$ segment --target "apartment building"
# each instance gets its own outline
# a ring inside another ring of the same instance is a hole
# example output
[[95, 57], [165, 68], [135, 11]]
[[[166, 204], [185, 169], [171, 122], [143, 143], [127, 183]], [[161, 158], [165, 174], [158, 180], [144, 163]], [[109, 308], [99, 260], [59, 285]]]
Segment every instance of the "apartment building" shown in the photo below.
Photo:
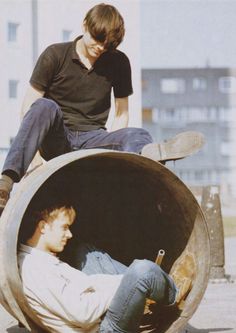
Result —
[[213, 68], [207, 67], [205, 68], [155, 69], [146, 69], [142, 71], [142, 102], [144, 127], [148, 129], [157, 141], [165, 140], [182, 131], [187, 130], [196, 130], [202, 132], [206, 138], [206, 143], [202, 151], [187, 159], [181, 160], [170, 166], [178, 176], [190, 185], [219, 185], [233, 195], [236, 196], [236, 152], [235, 148], [236, 144], [236, 69], [228, 68]]

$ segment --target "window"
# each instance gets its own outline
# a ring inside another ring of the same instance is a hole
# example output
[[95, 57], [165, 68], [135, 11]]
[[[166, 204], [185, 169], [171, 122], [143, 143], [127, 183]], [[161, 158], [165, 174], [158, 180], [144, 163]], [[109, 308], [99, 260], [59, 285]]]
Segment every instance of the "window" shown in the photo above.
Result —
[[236, 115], [236, 108], [234, 107], [230, 107], [232, 108], [219, 108], [219, 117], [221, 121], [230, 122], [235, 122], [236, 120], [235, 113]]
[[142, 117], [143, 121], [147, 122], [151, 122], [152, 120], [152, 110], [148, 108], [143, 108], [142, 111]]
[[200, 181], [202, 181], [204, 177], [203, 176], [203, 170], [197, 170], [194, 172], [194, 176], [195, 180]]
[[207, 86], [207, 82], [205, 78], [203, 77], [195, 77], [197, 78], [193, 78], [193, 80], [192, 84], [193, 90], [198, 91], [202, 91], [206, 90]]
[[188, 108], [186, 107], [179, 107], [181, 108], [176, 108], [176, 112], [178, 113], [179, 117], [179, 121], [183, 122], [187, 122], [188, 120]]
[[143, 91], [147, 90], [148, 86], [148, 81], [146, 79], [142, 79], [141, 83], [142, 89]]
[[8, 41], [11, 42], [16, 42], [17, 40], [17, 32], [19, 24], [18, 23], [14, 23], [10, 22], [8, 24]]
[[205, 121], [209, 120], [207, 118], [208, 115], [207, 114], [207, 108], [200, 108], [194, 107], [190, 107], [188, 110], [188, 116], [189, 116], [188, 120], [191, 121]]
[[167, 121], [174, 121], [176, 117], [176, 113], [174, 109], [166, 109], [165, 111], [164, 109], [162, 120]]
[[17, 94], [18, 82], [17, 80], [9, 80], [9, 98], [17, 98]]
[[185, 91], [185, 81], [184, 79], [176, 78], [161, 79], [161, 92], [164, 93], [184, 93]]
[[217, 110], [218, 112], [217, 108], [213, 107], [210, 107], [207, 112], [208, 114], [207, 118], [208, 118], [209, 121], [216, 121], [217, 117]]
[[211, 170], [209, 174], [211, 183], [217, 183], [218, 181], [218, 175], [217, 170]]
[[152, 122], [154, 123], [158, 123], [159, 121], [160, 115], [161, 117], [160, 112], [161, 111], [157, 108], [153, 108], [152, 111]]
[[67, 42], [70, 41], [71, 37], [71, 35], [72, 31], [68, 30], [63, 30], [62, 33], [62, 40], [63, 42]]
[[236, 93], [236, 77], [230, 76], [226, 77], [223, 77], [219, 78], [219, 91], [223, 93]]
[[231, 141], [223, 141], [222, 143], [221, 141], [220, 151], [222, 155], [227, 156], [235, 156], [235, 143]]

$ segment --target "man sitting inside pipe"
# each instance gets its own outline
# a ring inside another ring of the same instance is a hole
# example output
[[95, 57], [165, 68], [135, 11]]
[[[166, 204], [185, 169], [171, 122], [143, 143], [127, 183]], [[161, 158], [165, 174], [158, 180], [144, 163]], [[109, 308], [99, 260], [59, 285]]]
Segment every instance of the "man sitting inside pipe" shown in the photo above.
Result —
[[[63, 250], [68, 240], [72, 238], [71, 228], [76, 216], [74, 208], [69, 205], [58, 205], [42, 210], [38, 213], [31, 214], [31, 220], [27, 228], [23, 228], [23, 244], [19, 245], [18, 259], [20, 274], [22, 279], [24, 292], [30, 306], [49, 332], [87, 332], [91, 333], [96, 332], [131, 332], [138, 332], [144, 310], [147, 297], [156, 302], [159, 307], [170, 305], [178, 306], [187, 295], [191, 287], [191, 274], [187, 276], [182, 275], [183, 267], [187, 265], [183, 257], [175, 267], [174, 271], [170, 276], [166, 273], [156, 264], [148, 260], [136, 260], [128, 267], [114, 260], [107, 254], [97, 251], [103, 261], [103, 266], [96, 264], [98, 257], [91, 252], [87, 255], [86, 273], [82, 270], [77, 269], [60, 260], [58, 256]], [[106, 265], [110, 266], [112, 262], [113, 272], [107, 275]]]

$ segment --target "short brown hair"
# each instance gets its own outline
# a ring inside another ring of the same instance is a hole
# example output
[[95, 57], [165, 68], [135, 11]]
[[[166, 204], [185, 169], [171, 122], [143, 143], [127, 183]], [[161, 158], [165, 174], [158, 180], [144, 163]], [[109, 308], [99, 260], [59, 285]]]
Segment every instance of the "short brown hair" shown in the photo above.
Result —
[[50, 222], [54, 220], [60, 213], [64, 213], [64, 215], [68, 217], [70, 220], [74, 221], [76, 215], [75, 210], [72, 206], [68, 206], [64, 205], [66, 206], [62, 206], [56, 207], [58, 206], [47, 208], [40, 212], [36, 213], [37, 215], [36, 219], [39, 221], [39, 220], [43, 220], [47, 222]]
[[122, 42], [125, 32], [124, 22], [123, 18], [119, 12], [114, 6], [102, 3], [95, 6], [89, 10], [85, 17], [84, 21], [85, 25], [92, 37], [97, 41], [104, 43], [104, 47], [109, 50], [113, 50], [117, 48], [118, 45]]
[[55, 219], [58, 215], [58, 214], [63, 213], [72, 221], [74, 221], [76, 216], [76, 212], [75, 210], [71, 205], [65, 204], [64, 205], [58, 204], [59, 205], [54, 205], [47, 208], [45, 208], [41, 210], [27, 210], [24, 216], [20, 227], [18, 241], [21, 243], [26, 243], [26, 242], [34, 233], [36, 229], [39, 222], [39, 221], [43, 220], [49, 223]]

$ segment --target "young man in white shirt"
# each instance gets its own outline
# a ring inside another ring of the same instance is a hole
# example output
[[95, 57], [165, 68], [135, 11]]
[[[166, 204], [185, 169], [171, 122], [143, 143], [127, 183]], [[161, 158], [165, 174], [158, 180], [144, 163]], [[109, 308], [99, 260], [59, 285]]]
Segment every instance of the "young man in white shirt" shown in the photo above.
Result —
[[[24, 292], [30, 306], [49, 332], [59, 333], [82, 332], [92, 333], [99, 332], [106, 333], [111, 332], [126, 333], [134, 333], [138, 331], [147, 298], [156, 301], [159, 307], [172, 304], [178, 304], [184, 299], [191, 288], [194, 262], [191, 263], [191, 269], [184, 270], [185, 276], [179, 274], [186, 263], [183, 258], [171, 277], [167, 274], [156, 264], [148, 260], [136, 260], [128, 267], [114, 261], [114, 274], [103, 274], [103, 267], [89, 275], [59, 260], [57, 255], [62, 252], [67, 242], [72, 236], [70, 229], [75, 219], [75, 210], [69, 206], [54, 206], [35, 215], [34, 224], [29, 225], [31, 231], [24, 229], [27, 233], [24, 243], [20, 245], [18, 260], [20, 272], [22, 279]], [[114, 260], [109, 258], [110, 262]], [[187, 258], [189, 267], [189, 258]]]

